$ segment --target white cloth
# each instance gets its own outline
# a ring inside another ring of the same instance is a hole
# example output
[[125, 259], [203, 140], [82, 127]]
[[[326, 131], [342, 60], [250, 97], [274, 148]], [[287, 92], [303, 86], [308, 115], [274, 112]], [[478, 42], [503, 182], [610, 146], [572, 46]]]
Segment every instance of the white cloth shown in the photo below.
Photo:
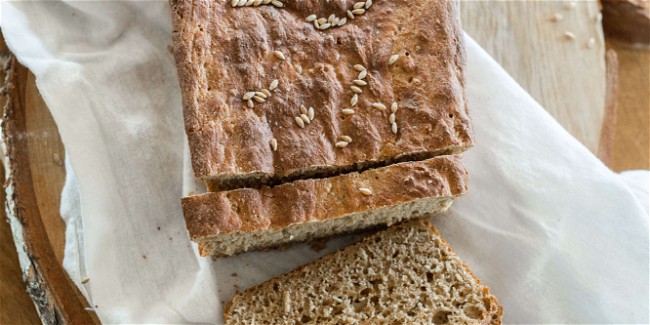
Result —
[[[318, 253], [301, 244], [284, 251], [255, 252], [225, 259], [200, 258], [186, 233], [179, 198], [195, 184], [188, 165], [186, 138], [183, 131], [180, 95], [173, 58], [168, 48], [171, 44], [170, 12], [166, 2], [7, 2], [2, 5], [2, 29], [9, 47], [36, 76], [37, 85], [55, 119], [71, 163], [62, 202], [62, 212], [69, 225], [64, 266], [94, 306], [101, 320], [107, 323], [221, 323], [223, 302], [233, 295], [235, 287], [247, 288], [352, 241], [351, 236], [330, 241], [326, 250]], [[447, 215], [431, 219], [480, 279], [490, 286], [505, 308], [505, 323], [648, 323], [649, 258], [647, 194], [635, 197], [623, 182], [553, 120], [468, 36], [467, 96], [476, 133], [476, 147], [464, 155], [470, 174], [470, 194], [458, 200]], [[640, 172], [633, 183], [648, 182], [648, 172]], [[91, 280], [83, 286], [79, 281], [85, 275]]]

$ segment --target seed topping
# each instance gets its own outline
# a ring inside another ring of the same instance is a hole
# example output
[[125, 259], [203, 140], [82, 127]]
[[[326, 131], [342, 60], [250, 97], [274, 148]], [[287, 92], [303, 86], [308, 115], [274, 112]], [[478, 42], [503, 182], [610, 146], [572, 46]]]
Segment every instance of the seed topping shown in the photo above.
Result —
[[369, 196], [373, 194], [372, 190], [368, 188], [362, 187], [358, 189], [361, 193], [367, 196]]
[[397, 54], [392, 55], [389, 59], [388, 64], [391, 65], [395, 63], [399, 58], [399, 55]]
[[275, 79], [270, 83], [269, 88], [272, 92], [273, 91], [278, 87], [279, 81], [276, 79]]
[[358, 102], [358, 94], [354, 94], [350, 102], [352, 106], [355, 106]]
[[300, 128], [304, 128], [305, 126], [303, 119], [297, 116], [294, 118], [296, 123]]
[[[273, 52], [275, 57], [278, 59], [283, 60], [283, 61], [286, 60], [285, 55], [281, 52], [276, 50], [276, 51]], [[278, 1], [276, 0], [275, 0], [273, 1]]]

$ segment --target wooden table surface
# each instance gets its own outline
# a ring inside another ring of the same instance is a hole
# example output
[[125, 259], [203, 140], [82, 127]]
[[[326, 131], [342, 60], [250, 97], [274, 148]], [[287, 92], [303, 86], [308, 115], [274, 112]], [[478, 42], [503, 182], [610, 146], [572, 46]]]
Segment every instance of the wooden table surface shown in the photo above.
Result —
[[[539, 102], [566, 128], [593, 152], [597, 152], [605, 102], [605, 75], [604, 56], [605, 42], [595, 19], [598, 5], [596, 1], [578, 2], [576, 8], [567, 11], [562, 2], [547, 1], [523, 4], [515, 1], [497, 2], [470, 1], [462, 3], [463, 25], [467, 32], [480, 44]], [[607, 47], [615, 49], [619, 53], [620, 73], [620, 92], [618, 98], [618, 122], [610, 167], [617, 171], [629, 169], [650, 168], [649, 152], [650, 99], [648, 73], [650, 65], [650, 51], [633, 50], [608, 42]], [[33, 305], [25, 291], [9, 226], [6, 222], [0, 222], [0, 296], [0, 324], [37, 324], [39, 320]], [[35, 138], [32, 144], [42, 154], [41, 161], [34, 161], [34, 165], [42, 175], [53, 174], [56, 179], [42, 181], [40, 190], [59, 192], [62, 183], [61, 146], [55, 126], [40, 97], [34, 87], [31, 102], [33, 107], [31, 119], [42, 128], [51, 129], [51, 135], [42, 139]], [[64, 240], [63, 232], [48, 232], [49, 239], [55, 249], [57, 260], [62, 261]], [[58, 215], [58, 209], [44, 209], [51, 215], [48, 219], [53, 229], [63, 229], [63, 224]], [[58, 206], [58, 195], [50, 196], [50, 202], [38, 202], [45, 207]], [[556, 23], [550, 20], [554, 13], [561, 13], [564, 19]], [[570, 41], [564, 35], [566, 31], [572, 32], [576, 38]], [[0, 47], [0, 54], [7, 52], [2, 40]], [[587, 44], [593, 36], [595, 43], [592, 49]], [[0, 104], [4, 104], [4, 99], [0, 97]]]

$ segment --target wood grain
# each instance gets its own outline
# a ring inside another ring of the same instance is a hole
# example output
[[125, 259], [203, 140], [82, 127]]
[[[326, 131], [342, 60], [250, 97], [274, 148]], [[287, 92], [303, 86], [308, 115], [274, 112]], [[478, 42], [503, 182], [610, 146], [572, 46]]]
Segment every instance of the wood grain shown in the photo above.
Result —
[[[27, 293], [18, 261], [17, 253], [10, 227], [6, 220], [4, 209], [0, 209], [0, 252], [0, 293], [0, 324], [36, 324], [40, 323], [34, 304]], [[3, 41], [0, 38], [0, 61], [2, 67], [9, 58], [9, 53]], [[6, 103], [6, 96], [0, 96], [0, 107], [4, 107]], [[5, 207], [5, 196], [0, 194], [0, 203]], [[0, 69], [0, 80], [4, 80], [4, 69]], [[4, 168], [0, 169], [0, 175], [4, 181]]]
[[615, 134], [611, 163], [610, 167], [615, 171], [620, 171], [636, 169], [650, 169], [650, 50], [632, 48], [609, 38], [606, 44], [608, 48], [616, 51], [619, 64], [619, 90], [617, 102], [617, 126]]
[[[605, 63], [604, 42], [602, 28], [596, 18], [599, 11], [599, 1], [577, 1], [575, 9], [567, 10], [564, 6], [569, 2], [553, 1], [461, 1], [462, 26], [518, 83], [571, 133], [595, 154], [598, 150], [605, 105]], [[563, 20], [556, 22], [551, 22], [554, 13], [562, 14]], [[575, 39], [569, 40], [563, 35], [567, 30], [575, 34]], [[587, 45], [590, 38], [594, 39], [594, 47], [590, 49]]]

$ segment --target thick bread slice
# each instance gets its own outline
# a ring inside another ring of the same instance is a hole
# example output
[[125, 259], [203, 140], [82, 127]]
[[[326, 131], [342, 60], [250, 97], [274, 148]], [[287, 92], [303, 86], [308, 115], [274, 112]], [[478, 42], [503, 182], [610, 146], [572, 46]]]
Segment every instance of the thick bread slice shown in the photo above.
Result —
[[471, 272], [464, 262], [458, 258], [448, 244], [425, 219], [416, 219], [389, 228], [366, 238], [355, 244], [321, 258], [289, 273], [270, 280], [235, 296], [225, 308], [225, 324], [483, 324], [500, 324], [503, 311], [496, 298], [489, 291]]
[[458, 156], [444, 156], [418, 162], [402, 163], [358, 173], [351, 173], [329, 178], [301, 180], [272, 187], [264, 187], [260, 189], [240, 189], [222, 192], [213, 192], [182, 198], [182, 205], [187, 227], [192, 240], [198, 242], [201, 255], [231, 255], [248, 250], [276, 246], [294, 241], [302, 241], [381, 225], [390, 224], [425, 213], [435, 213], [445, 211], [456, 197], [467, 192], [467, 173]]
[[[473, 144], [471, 128], [464, 95], [464, 49], [457, 1], [402, 0], [378, 1], [342, 26], [321, 30], [305, 19], [312, 14], [327, 18], [332, 14], [339, 18], [346, 17], [346, 10], [352, 10], [353, 1], [282, 1], [283, 7], [268, 5], [232, 7], [231, 1], [193, 0], [172, 0], [174, 48], [183, 100], [185, 124], [195, 174], [207, 181], [212, 190], [252, 187], [265, 183], [276, 184], [298, 179], [322, 177], [403, 161], [424, 159], [439, 155], [462, 152]], [[245, 93], [269, 88], [273, 80], [278, 80], [278, 86], [270, 97], [251, 100], [254, 108], [249, 108]], [[355, 64], [361, 64], [366, 70], [356, 105], [352, 106], [354, 80], [360, 77]], [[301, 128], [294, 119], [301, 115], [300, 105], [314, 109], [313, 119]], [[398, 103], [395, 119], [396, 134], [392, 131], [391, 104]], [[341, 113], [347, 107], [356, 111], [351, 116]], [[351, 137], [346, 148], [335, 144], [344, 140]], [[373, 103], [382, 103], [387, 109], [372, 108]], [[389, 59], [398, 54], [397, 60], [390, 66]], [[274, 138], [277, 143], [277, 151], [270, 144]]]

